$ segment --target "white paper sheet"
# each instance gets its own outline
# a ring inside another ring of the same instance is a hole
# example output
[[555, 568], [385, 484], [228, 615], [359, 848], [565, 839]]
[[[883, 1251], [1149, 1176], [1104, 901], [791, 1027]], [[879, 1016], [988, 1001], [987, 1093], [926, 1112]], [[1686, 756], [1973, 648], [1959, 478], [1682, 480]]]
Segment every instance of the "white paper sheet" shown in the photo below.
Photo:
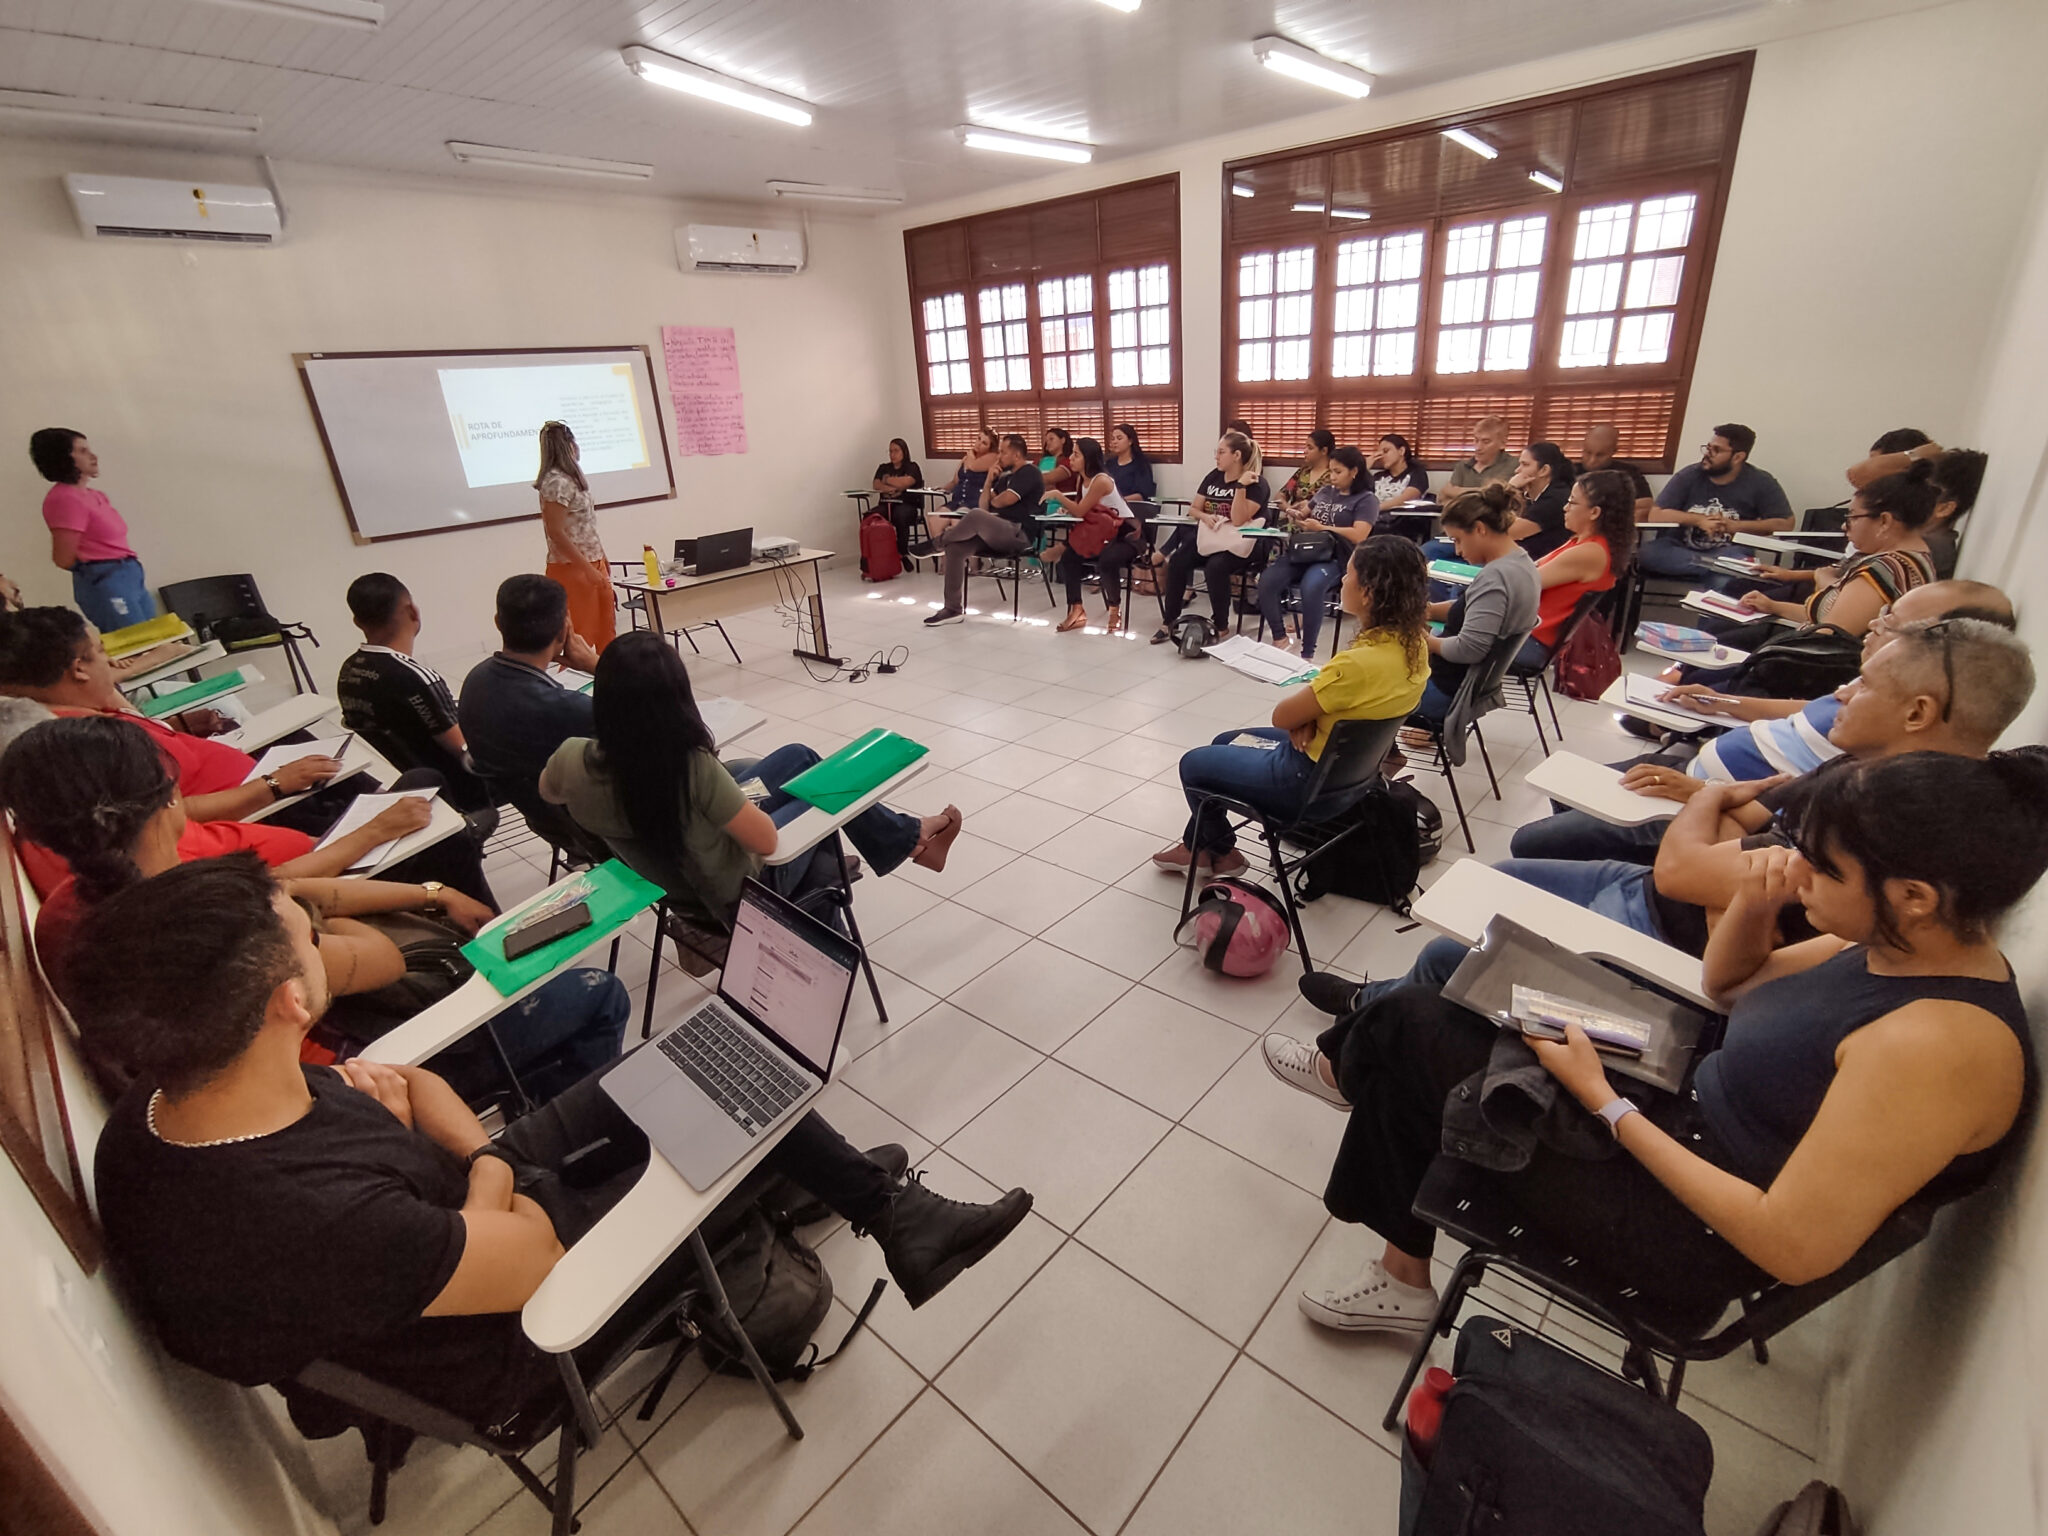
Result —
[[253, 782], [289, 763], [311, 756], [328, 756], [341, 758], [344, 766], [337, 778], [370, 765], [370, 760], [366, 753], [357, 753], [353, 769], [346, 754], [355, 743], [355, 733], [347, 733], [343, 735], [274, 746], [265, 751], [245, 779], [245, 783]]
[[[433, 791], [359, 795], [353, 800], [340, 819], [316, 847], [323, 848], [362, 827], [385, 809], [403, 799], [420, 799], [431, 803], [436, 797]], [[394, 838], [371, 848], [349, 866], [351, 870], [368, 868], [377, 864], [401, 839]]]
[[1714, 727], [1725, 729], [1739, 722], [1726, 715], [1711, 715], [1688, 707], [1681, 702], [1664, 700], [1661, 696], [1671, 685], [1638, 673], [1626, 674], [1624, 697], [1629, 704]]
[[1240, 673], [1265, 683], [1281, 685], [1313, 677], [1320, 670], [1315, 665], [1276, 647], [1256, 642], [1239, 635], [1233, 635], [1205, 649], [1207, 654]]

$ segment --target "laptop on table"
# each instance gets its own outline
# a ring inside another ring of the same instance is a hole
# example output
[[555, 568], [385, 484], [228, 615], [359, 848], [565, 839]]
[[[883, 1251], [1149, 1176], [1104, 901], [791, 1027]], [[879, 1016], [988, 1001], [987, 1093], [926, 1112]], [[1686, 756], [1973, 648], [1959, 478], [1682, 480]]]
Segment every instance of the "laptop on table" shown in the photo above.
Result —
[[682, 560], [689, 575], [704, 576], [741, 568], [752, 563], [752, 527], [676, 541], [676, 558]]
[[860, 953], [854, 942], [753, 879], [744, 884], [717, 996], [607, 1070], [600, 1084], [693, 1188], [706, 1191], [749, 1152], [758, 1140], [804, 1109], [827, 1083], [855, 982]]

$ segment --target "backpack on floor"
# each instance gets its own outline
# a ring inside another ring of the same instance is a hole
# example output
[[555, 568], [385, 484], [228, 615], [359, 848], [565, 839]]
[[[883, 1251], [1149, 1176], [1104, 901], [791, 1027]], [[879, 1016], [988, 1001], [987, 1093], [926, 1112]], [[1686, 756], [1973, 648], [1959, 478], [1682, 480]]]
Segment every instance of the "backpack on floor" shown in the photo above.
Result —
[[1174, 934], [1178, 943], [1192, 944], [1207, 969], [1239, 978], [1264, 975], [1287, 949], [1292, 933], [1281, 900], [1255, 883], [1227, 876], [1213, 878], [1200, 888], [1197, 902]]
[[[812, 1337], [829, 1312], [833, 1297], [832, 1281], [817, 1255], [786, 1221], [772, 1221], [757, 1203], [746, 1210], [732, 1235], [713, 1252], [713, 1263], [734, 1312], [774, 1380], [805, 1380], [839, 1353], [864, 1324], [882, 1292], [879, 1283], [834, 1352], [820, 1359]], [[689, 1319], [702, 1332], [699, 1346], [710, 1369], [729, 1375], [750, 1375], [743, 1358], [725, 1342], [712, 1308], [701, 1296], [690, 1302]]]
[[859, 534], [860, 568], [863, 580], [879, 582], [894, 579], [901, 574], [903, 569], [896, 528], [886, 513], [872, 512], [862, 519]]
[[1304, 827], [1287, 841], [1316, 850], [1341, 832], [1350, 831], [1341, 843], [1305, 861], [1296, 871], [1296, 901], [1306, 903], [1332, 893], [1386, 906], [1405, 916], [1422, 868], [1434, 860], [1442, 845], [1443, 819], [1435, 804], [1406, 781], [1389, 781], [1383, 790], [1374, 790], [1334, 817]]
[[1440, 1427], [1426, 1467], [1410, 1448], [1404, 1457], [1401, 1536], [1462, 1536], [1483, 1531], [1515, 1536], [1704, 1536], [1704, 1500], [1713, 1468], [1713, 1448], [1705, 1430], [1678, 1410], [1532, 1333], [1493, 1318], [1474, 1316], [1462, 1325]]
[[1207, 648], [1216, 642], [1213, 626], [1208, 618], [1195, 614], [1185, 614], [1177, 623], [1177, 646], [1181, 657], [1193, 659], [1203, 656]]

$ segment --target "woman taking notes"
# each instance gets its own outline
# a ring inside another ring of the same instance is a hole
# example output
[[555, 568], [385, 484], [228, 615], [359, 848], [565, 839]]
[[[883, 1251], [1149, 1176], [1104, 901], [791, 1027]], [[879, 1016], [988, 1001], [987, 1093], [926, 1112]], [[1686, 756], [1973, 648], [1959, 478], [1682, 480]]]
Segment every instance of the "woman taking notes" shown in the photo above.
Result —
[[578, 447], [573, 433], [565, 422], [546, 422], [540, 432], [540, 472], [534, 486], [539, 493], [547, 547], [545, 574], [566, 589], [574, 631], [601, 654], [615, 636], [614, 602], [609, 563], [597, 529], [587, 482], [578, 464]]
[[66, 427], [40, 429], [31, 435], [30, 450], [35, 467], [52, 486], [43, 503], [43, 517], [51, 532], [53, 564], [72, 573], [73, 598], [80, 611], [102, 632], [116, 630], [154, 617], [157, 611], [141, 565], [129, 543], [127, 525], [106, 495], [86, 485], [99, 474], [99, 463], [84, 435]]

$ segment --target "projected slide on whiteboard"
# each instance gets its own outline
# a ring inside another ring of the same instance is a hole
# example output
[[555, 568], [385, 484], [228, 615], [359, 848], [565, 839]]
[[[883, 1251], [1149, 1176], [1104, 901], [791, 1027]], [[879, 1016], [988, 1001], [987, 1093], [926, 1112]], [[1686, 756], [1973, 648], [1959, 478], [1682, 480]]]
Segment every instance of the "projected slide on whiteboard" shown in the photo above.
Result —
[[536, 475], [538, 432], [549, 419], [565, 421], [575, 434], [585, 476], [648, 468], [650, 447], [638, 404], [631, 365], [623, 363], [439, 369], [438, 379], [469, 488], [533, 481]]
[[458, 353], [301, 354], [297, 362], [348, 518], [360, 542], [411, 536], [537, 516], [538, 435], [544, 422], [561, 419], [573, 428], [594, 502], [598, 508], [671, 497], [675, 485], [647, 347]]

